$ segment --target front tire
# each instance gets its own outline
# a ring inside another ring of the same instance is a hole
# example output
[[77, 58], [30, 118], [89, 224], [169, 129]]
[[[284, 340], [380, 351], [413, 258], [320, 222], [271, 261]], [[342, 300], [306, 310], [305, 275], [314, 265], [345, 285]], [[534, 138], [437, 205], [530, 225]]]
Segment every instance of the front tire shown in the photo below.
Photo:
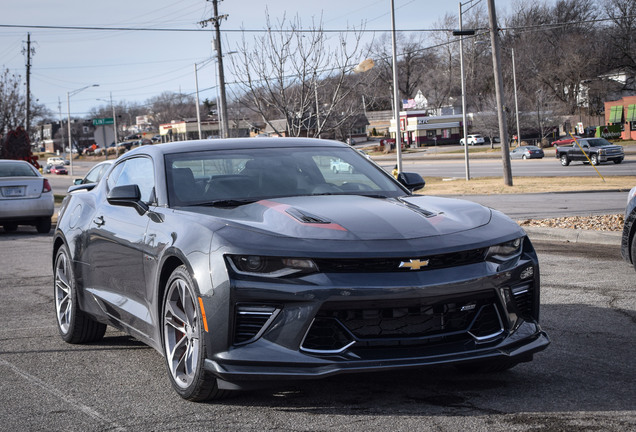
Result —
[[566, 154], [562, 154], [564, 155], [561, 155], [560, 160], [562, 166], [568, 166], [570, 163], [570, 161], [567, 155]]
[[590, 158], [591, 164], [594, 166], [598, 165], [599, 161], [598, 160], [598, 156], [596, 154], [592, 154]]
[[169, 376], [172, 386], [182, 398], [193, 401], [202, 401], [210, 399], [219, 399], [227, 396], [228, 391], [218, 389], [216, 378], [204, 369], [205, 351], [205, 341], [204, 332], [198, 300], [194, 291], [194, 283], [186, 267], [182, 265], [174, 270], [168, 281], [163, 303], [162, 316], [163, 342], [164, 355]]
[[95, 321], [85, 313], [79, 309], [75, 277], [73, 271], [70, 255], [66, 245], [62, 245], [58, 250], [56, 254], [54, 268], [54, 293], [56, 313], [56, 320], [59, 333], [64, 341], [75, 344], [100, 341], [103, 337], [106, 329], [106, 325]]
[[623, 160], [622, 158], [620, 159], [615, 159], [612, 161], [616, 164], [620, 164]]
[[635, 270], [636, 270], [636, 234], [634, 234], [632, 238], [631, 245], [631, 259]]

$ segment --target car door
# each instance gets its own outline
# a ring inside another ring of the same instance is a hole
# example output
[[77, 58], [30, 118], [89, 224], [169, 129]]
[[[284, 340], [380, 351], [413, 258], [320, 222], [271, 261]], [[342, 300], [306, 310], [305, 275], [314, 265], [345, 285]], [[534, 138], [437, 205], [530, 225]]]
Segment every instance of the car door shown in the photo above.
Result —
[[[102, 301], [102, 305], [110, 316], [147, 337], [150, 333], [152, 322], [145, 293], [146, 280], [144, 266], [147, 227], [150, 219], [147, 214], [141, 215], [132, 207], [110, 205], [105, 199], [97, 205], [88, 235], [87, 248], [87, 256], [92, 269], [88, 286], [90, 291]], [[154, 203], [154, 165], [149, 157], [137, 157], [122, 161], [111, 171], [106, 182], [106, 192], [117, 186], [135, 184], [139, 186], [141, 193], [141, 200], [149, 204]]]
[[580, 161], [587, 161], [587, 157], [584, 155], [587, 154], [589, 158], [589, 146], [588, 144], [584, 142], [580, 142], [579, 144], [573, 143], [573, 150], [572, 154], [574, 156], [570, 158], [573, 160]]

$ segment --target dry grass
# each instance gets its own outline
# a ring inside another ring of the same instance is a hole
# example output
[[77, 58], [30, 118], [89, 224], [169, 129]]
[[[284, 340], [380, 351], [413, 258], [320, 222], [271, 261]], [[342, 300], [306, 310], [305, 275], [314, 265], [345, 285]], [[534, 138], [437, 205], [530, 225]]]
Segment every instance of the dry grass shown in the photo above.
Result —
[[593, 177], [513, 177], [513, 186], [506, 186], [502, 177], [492, 178], [492, 177], [472, 179], [468, 182], [464, 179], [457, 179], [447, 180], [436, 177], [426, 177], [426, 187], [418, 192], [430, 195], [491, 194], [510, 194], [577, 191], [598, 190], [623, 190], [627, 191], [636, 185], [636, 178], [632, 176], [618, 176], [606, 177], [604, 182], [599, 176]]

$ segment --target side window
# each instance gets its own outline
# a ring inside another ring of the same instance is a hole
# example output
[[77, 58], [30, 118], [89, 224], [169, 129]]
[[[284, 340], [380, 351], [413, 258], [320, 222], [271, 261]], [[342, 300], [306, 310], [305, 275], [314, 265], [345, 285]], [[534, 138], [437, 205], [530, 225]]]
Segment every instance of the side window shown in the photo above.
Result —
[[139, 187], [141, 194], [141, 201], [148, 203], [154, 201], [154, 189], [155, 185], [154, 168], [151, 159], [142, 157], [129, 159], [114, 168], [108, 178], [108, 189], [119, 186], [135, 184]]
[[101, 174], [104, 170], [106, 166], [107, 165], [101, 165], [95, 167], [89, 171], [84, 180], [84, 183], [93, 183], [97, 182], [100, 178]]
[[116, 186], [117, 180], [121, 173], [125, 164], [126, 163], [120, 163], [112, 170], [107, 179], [107, 187], [109, 191]]

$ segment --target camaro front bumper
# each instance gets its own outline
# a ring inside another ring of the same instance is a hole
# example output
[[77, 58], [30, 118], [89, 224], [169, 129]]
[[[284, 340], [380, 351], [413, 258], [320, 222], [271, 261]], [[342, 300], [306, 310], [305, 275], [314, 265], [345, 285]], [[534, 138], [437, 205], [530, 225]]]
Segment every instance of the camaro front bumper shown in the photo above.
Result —
[[[219, 379], [224, 388], [250, 388], [264, 381], [270, 381], [320, 378], [336, 374], [419, 367], [433, 365], [493, 360], [530, 361], [533, 354], [546, 348], [551, 342], [538, 323], [539, 293], [539, 272], [535, 254], [530, 253], [502, 267], [485, 262], [418, 272], [354, 274], [345, 273], [312, 275], [300, 281], [271, 283], [253, 280], [233, 280], [228, 349], [214, 350], [205, 361], [205, 368]], [[214, 335], [209, 335], [209, 344], [214, 344]]]
[[[421, 367], [445, 364], [454, 364], [477, 361], [503, 359], [517, 360], [522, 362], [531, 360], [534, 353], [544, 350], [550, 343], [548, 336], [538, 325], [526, 323], [517, 330], [524, 336], [517, 335], [496, 346], [482, 349], [442, 354], [438, 353], [425, 354], [419, 350], [411, 350], [412, 354], [393, 358], [361, 360], [343, 357], [335, 358], [320, 358], [293, 351], [285, 353], [286, 361], [278, 360], [283, 353], [275, 346], [255, 350], [252, 360], [245, 356], [236, 357], [230, 354], [214, 359], [206, 359], [205, 368], [223, 381], [222, 387], [229, 389], [248, 388], [264, 381], [317, 379], [344, 373], [356, 373]], [[395, 350], [396, 355], [400, 350]]]

